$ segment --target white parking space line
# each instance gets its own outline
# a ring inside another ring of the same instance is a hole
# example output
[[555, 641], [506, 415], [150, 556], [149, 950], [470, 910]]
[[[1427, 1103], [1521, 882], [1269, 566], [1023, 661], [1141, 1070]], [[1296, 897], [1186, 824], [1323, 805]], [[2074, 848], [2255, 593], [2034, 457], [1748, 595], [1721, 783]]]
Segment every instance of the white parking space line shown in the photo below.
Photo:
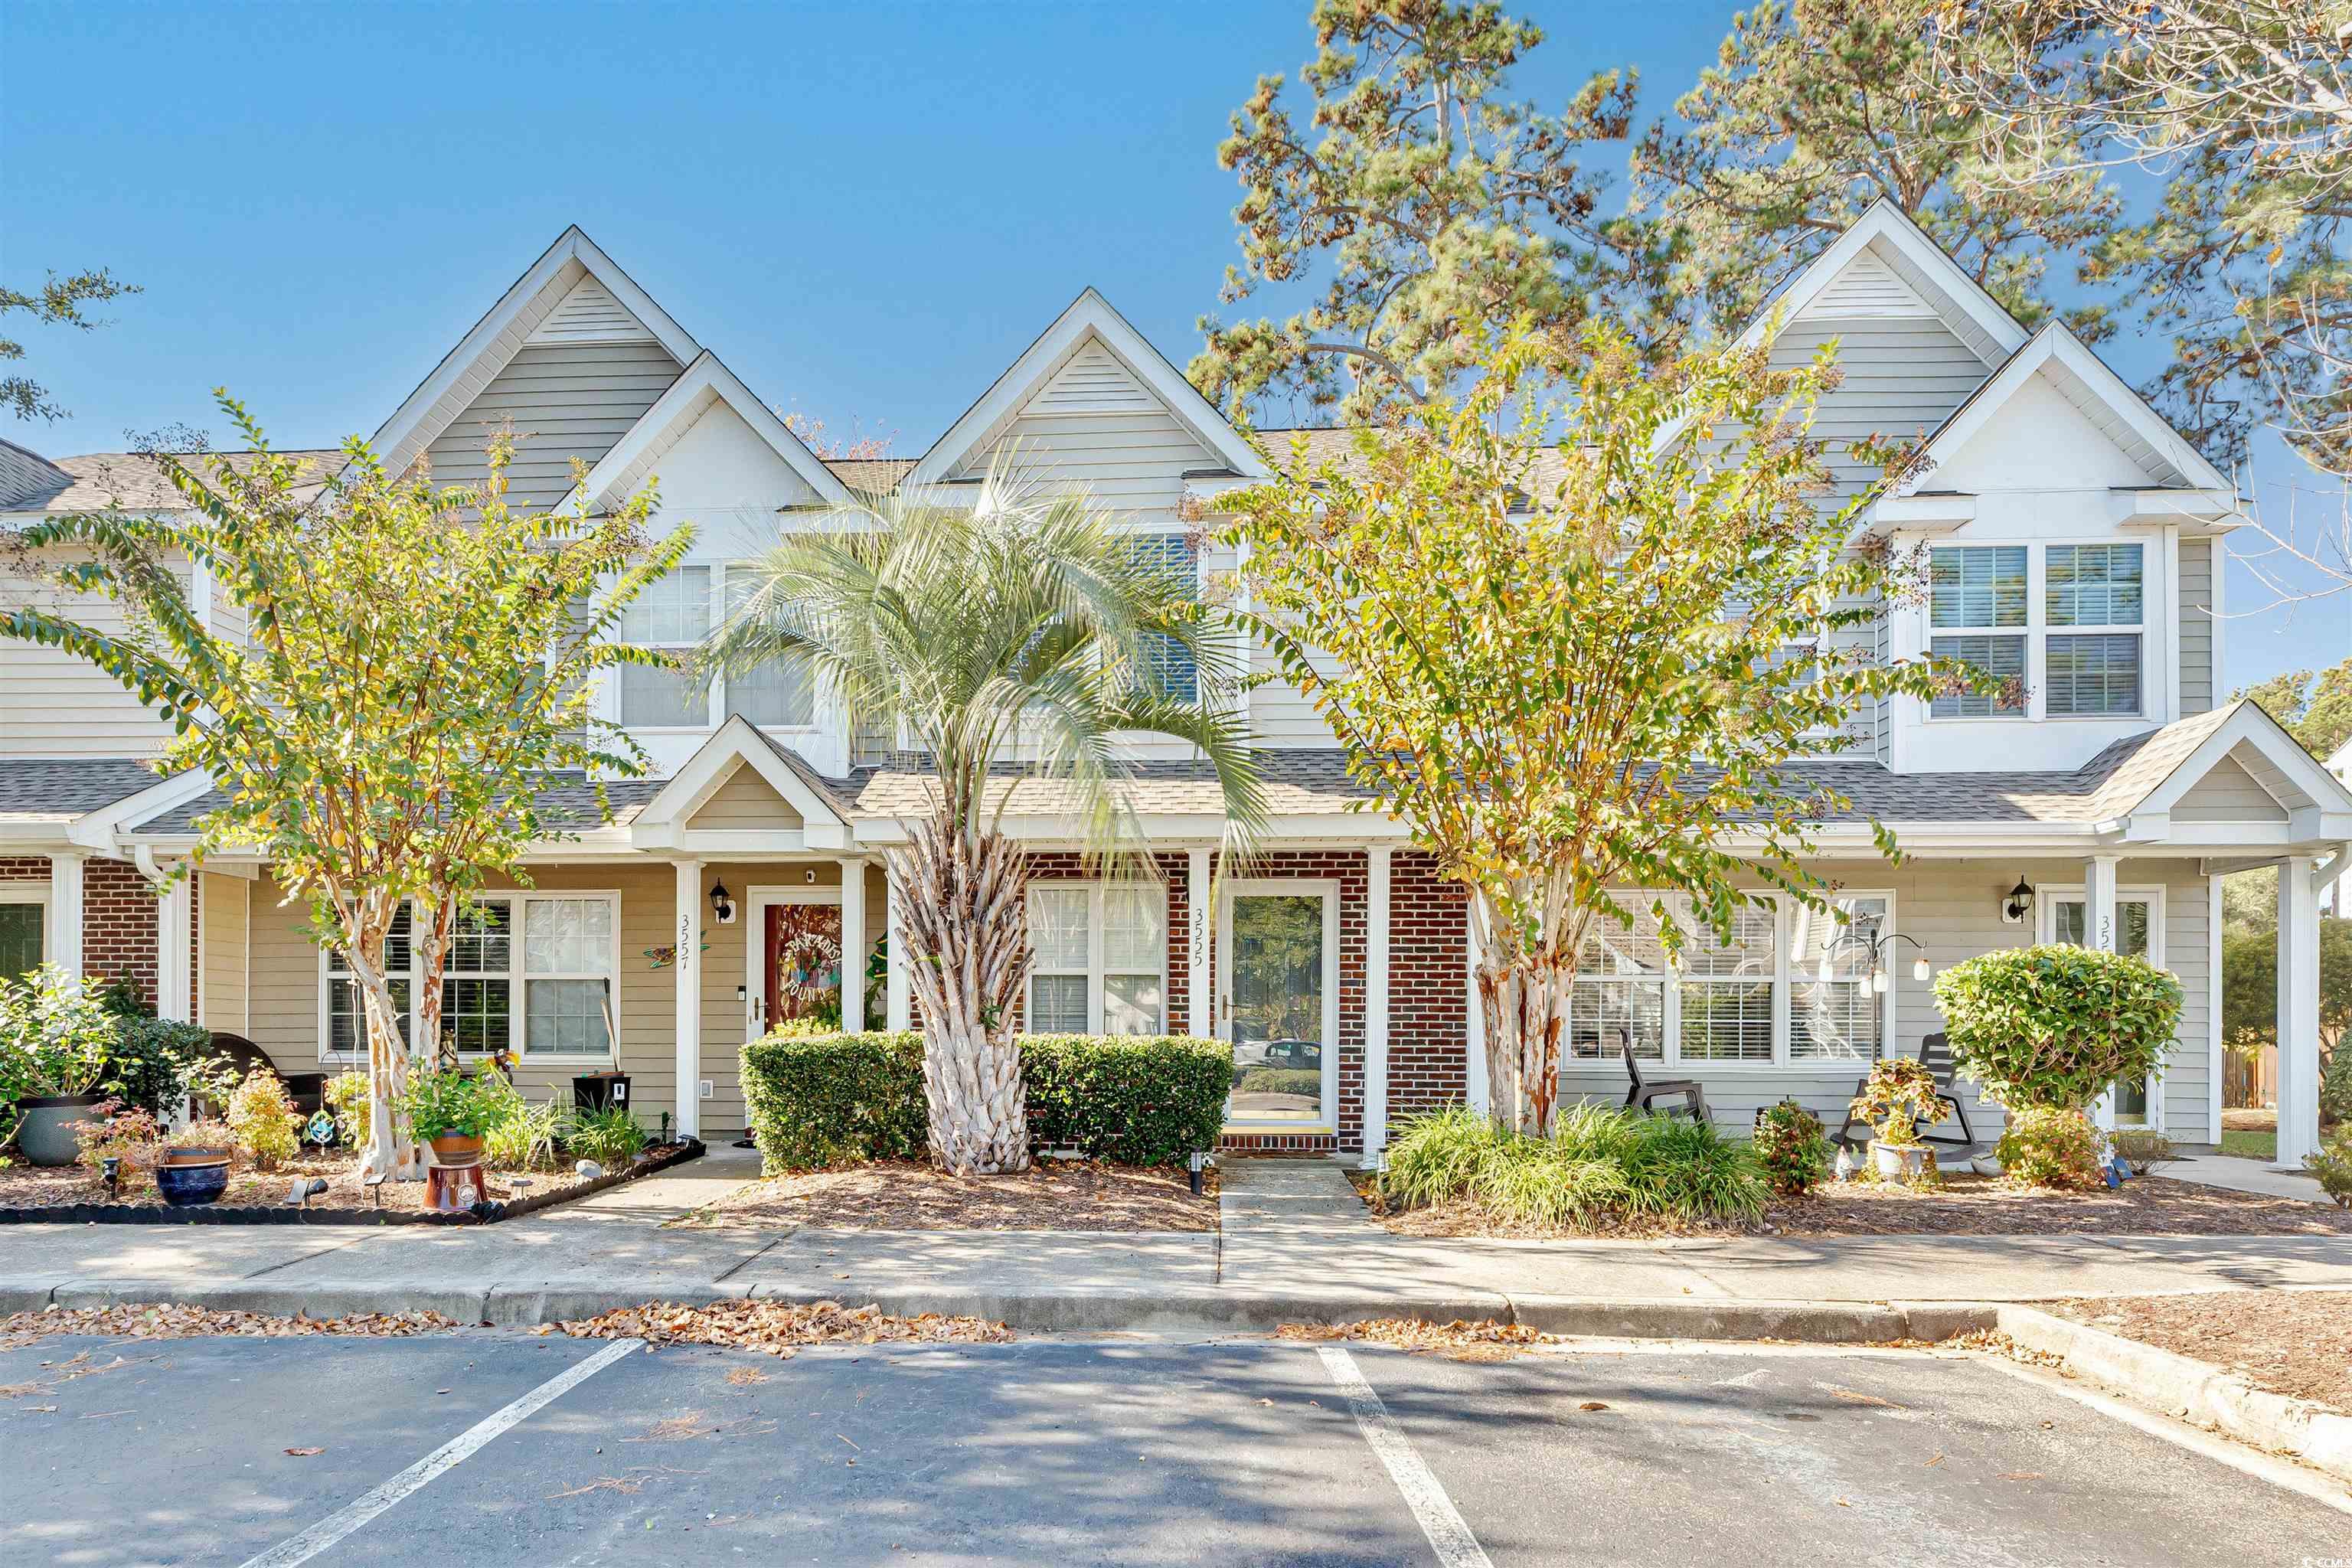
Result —
[[291, 1568], [325, 1551], [579, 1384], [642, 1347], [643, 1342], [632, 1339], [616, 1342], [527, 1393], [341, 1510], [245, 1563], [242, 1568]]
[[1443, 1568], [1492, 1568], [1491, 1562], [1440, 1483], [1416, 1452], [1345, 1347], [1318, 1346], [1318, 1353], [1337, 1386], [1344, 1393], [1361, 1432], [1388, 1471], [1431, 1543]]

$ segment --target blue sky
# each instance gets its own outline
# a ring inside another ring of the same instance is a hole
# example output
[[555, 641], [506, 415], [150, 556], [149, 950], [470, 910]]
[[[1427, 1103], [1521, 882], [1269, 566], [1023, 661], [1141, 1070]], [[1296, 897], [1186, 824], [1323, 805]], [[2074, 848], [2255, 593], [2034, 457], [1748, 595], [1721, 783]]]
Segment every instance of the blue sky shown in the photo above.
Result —
[[[55, 454], [100, 449], [178, 420], [221, 431], [206, 393], [223, 383], [252, 405], [280, 445], [324, 445], [374, 427], [564, 226], [576, 221], [767, 401], [921, 450], [1083, 286], [1096, 285], [1181, 366], [1234, 250], [1230, 214], [1237, 192], [1213, 149], [1259, 72], [1295, 70], [1312, 51], [1304, 0], [1204, 5], [945, 3], [847, 5], [143, 5], [5, 0], [0, 26], [0, 273], [23, 289], [48, 269], [103, 265], [146, 287], [94, 334], [33, 331], [31, 368], [74, 416], [47, 427], [0, 418], [0, 434]], [[1521, 94], [1556, 104], [1594, 68], [1630, 61], [1642, 67], [1648, 109], [1660, 111], [1713, 56], [1734, 5], [1520, 0], [1554, 35], [1517, 73]], [[2229, 637], [2231, 684], [2352, 654], [2352, 614], [2334, 605], [2235, 621]], [[2242, 569], [2230, 584], [2233, 606], [2259, 602]]]

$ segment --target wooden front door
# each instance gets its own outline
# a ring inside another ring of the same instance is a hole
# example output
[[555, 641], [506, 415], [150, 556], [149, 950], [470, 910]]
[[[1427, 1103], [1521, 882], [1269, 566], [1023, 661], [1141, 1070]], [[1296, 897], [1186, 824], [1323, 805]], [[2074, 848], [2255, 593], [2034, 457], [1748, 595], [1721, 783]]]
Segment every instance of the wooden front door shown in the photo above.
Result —
[[837, 1024], [841, 1015], [842, 910], [837, 903], [788, 903], [766, 905], [763, 940], [765, 1017], [768, 1026], [816, 1013]]

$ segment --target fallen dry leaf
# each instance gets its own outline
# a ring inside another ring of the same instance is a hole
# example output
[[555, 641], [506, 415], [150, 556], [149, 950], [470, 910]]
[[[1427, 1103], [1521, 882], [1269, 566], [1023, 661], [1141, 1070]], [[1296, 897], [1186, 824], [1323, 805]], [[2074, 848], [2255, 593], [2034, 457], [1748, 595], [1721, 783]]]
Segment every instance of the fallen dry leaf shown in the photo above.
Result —
[[1833, 1397], [1850, 1403], [1895, 1409], [1903, 1409], [1907, 1407], [1890, 1400], [1860, 1392], [1830, 1385], [1823, 1385]]
[[769, 1374], [755, 1366], [739, 1366], [730, 1370], [726, 1375], [726, 1380], [730, 1385], [743, 1386], [760, 1384], [770, 1381]]
[[2042, 1479], [2042, 1474], [2039, 1472], [2011, 1471], [1999, 1473], [1998, 1478], [2005, 1480], [2022, 1481], [2035, 1480]]
[[561, 1323], [561, 1331], [574, 1337], [644, 1339], [651, 1346], [695, 1343], [755, 1351], [787, 1358], [799, 1347], [841, 1342], [1008, 1342], [1014, 1335], [1002, 1323], [971, 1317], [946, 1317], [929, 1312], [910, 1317], [886, 1316], [875, 1304], [849, 1310], [835, 1300], [796, 1305], [765, 1300], [733, 1300], [690, 1308], [663, 1302], [614, 1310], [589, 1319]]
[[1578, 1409], [1584, 1412], [1591, 1412], [1603, 1411], [1610, 1408], [1605, 1403], [1594, 1400], [1590, 1400], [1579, 1403]]
[[289, 1447], [283, 1450], [285, 1454], [294, 1457], [311, 1457], [322, 1454], [325, 1450], [323, 1447]]
[[1440, 1325], [1412, 1319], [1379, 1319], [1342, 1324], [1282, 1324], [1276, 1331], [1279, 1338], [1302, 1341], [1349, 1341], [1381, 1343], [1419, 1353], [1438, 1353], [1460, 1360], [1483, 1361], [1503, 1360], [1538, 1345], [1559, 1342], [1557, 1336], [1541, 1333], [1522, 1325], [1456, 1320]]
[[[164, 1340], [204, 1336], [285, 1337], [320, 1335], [400, 1337], [458, 1328], [457, 1321], [430, 1310], [393, 1314], [361, 1313], [336, 1319], [288, 1318], [237, 1310], [218, 1310], [179, 1305], [124, 1304], [101, 1308], [52, 1308], [36, 1312], [18, 1312], [0, 1319], [0, 1350], [16, 1349], [55, 1334], [87, 1335], [134, 1340]], [[87, 1369], [95, 1373], [126, 1363], [118, 1357], [116, 1362]]]

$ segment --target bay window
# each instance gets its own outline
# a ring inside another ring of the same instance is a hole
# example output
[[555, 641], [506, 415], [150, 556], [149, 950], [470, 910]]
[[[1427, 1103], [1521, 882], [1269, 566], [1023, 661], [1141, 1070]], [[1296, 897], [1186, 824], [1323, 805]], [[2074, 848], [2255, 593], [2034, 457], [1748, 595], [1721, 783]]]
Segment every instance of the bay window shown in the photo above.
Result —
[[1160, 1035], [1165, 1031], [1167, 893], [1158, 883], [1116, 882], [1032, 882], [1025, 899], [1034, 963], [1026, 1007], [1025, 1032], [1035, 1034]]
[[1930, 553], [1929, 652], [1970, 664], [2001, 682], [1995, 691], [1941, 694], [1930, 703], [1933, 718], [2126, 718], [2141, 716], [2145, 709], [2145, 546], [2137, 542], [2074, 544], [1934, 546]]
[[[458, 910], [444, 966], [442, 1025], [462, 1057], [508, 1051], [519, 1057], [611, 1061], [614, 1053], [618, 900], [615, 895], [531, 892], [483, 894]], [[361, 1055], [366, 1049], [365, 1023], [347, 962], [331, 948], [323, 954], [324, 1051], [332, 1055]], [[411, 907], [404, 905], [395, 917], [385, 954], [386, 973], [404, 1038], [414, 1025], [416, 963]]]
[[[1886, 994], [1874, 978], [1882, 938], [1891, 928], [1892, 900], [1883, 894], [1836, 894], [1830, 900], [1847, 921], [1777, 898], [1735, 910], [1729, 942], [1719, 942], [1685, 895], [1614, 894], [1636, 917], [1630, 931], [1602, 916], [1589, 929], [1571, 990], [1567, 1031], [1569, 1059], [1614, 1059], [1625, 1049], [1643, 1060], [1757, 1068], [1875, 1058], [1885, 1040]], [[1660, 901], [1683, 937], [1679, 963], [1670, 963], [1654, 903]]]

